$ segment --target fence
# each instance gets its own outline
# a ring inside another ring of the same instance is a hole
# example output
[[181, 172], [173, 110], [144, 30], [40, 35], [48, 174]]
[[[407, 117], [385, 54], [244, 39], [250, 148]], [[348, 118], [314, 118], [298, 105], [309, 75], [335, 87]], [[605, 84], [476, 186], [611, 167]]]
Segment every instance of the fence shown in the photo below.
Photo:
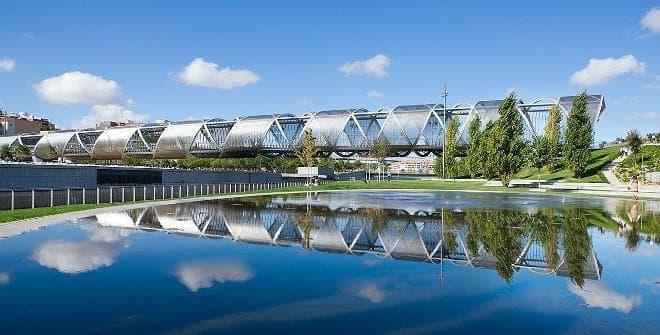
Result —
[[[250, 184], [244, 183], [222, 184], [192, 184], [158, 185], [120, 186], [106, 186], [94, 188], [39, 189], [23, 190], [0, 190], [0, 210], [8, 210], [83, 204], [116, 203], [132, 202], [150, 200], [171, 199], [218, 194], [222, 194], [246, 192], [275, 189], [305, 185], [305, 181], [285, 181], [276, 183], [260, 183]], [[322, 185], [328, 182], [321, 181]]]

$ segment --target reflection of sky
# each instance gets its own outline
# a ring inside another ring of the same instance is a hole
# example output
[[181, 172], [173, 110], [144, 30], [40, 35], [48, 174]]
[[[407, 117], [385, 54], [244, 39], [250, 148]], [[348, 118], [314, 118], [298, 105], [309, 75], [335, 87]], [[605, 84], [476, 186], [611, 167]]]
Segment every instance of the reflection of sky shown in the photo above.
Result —
[[[650, 329], [655, 325], [660, 304], [655, 293], [660, 275], [657, 247], [642, 243], [635, 252], [626, 251], [624, 239], [590, 230], [595, 250], [603, 266], [602, 282], [587, 281], [583, 288], [575, 287], [568, 278], [535, 274], [524, 269], [515, 274], [513, 285], [505, 285], [494, 270], [460, 267], [444, 262], [443, 279], [439, 279], [440, 265], [378, 258], [372, 255], [342, 255], [305, 250], [295, 247], [272, 247], [218, 239], [202, 238], [155, 232], [141, 232], [81, 225], [63, 224], [0, 241], [0, 269], [12, 277], [9, 285], [0, 285], [3, 333], [24, 333], [26, 328], [33, 333], [239, 333], [301, 333], [330, 334], [345, 333], [428, 334], [444, 332], [492, 332], [503, 328], [510, 333], [572, 333], [576, 332], [619, 333]], [[78, 320], [94, 320], [71, 327], [72, 314]], [[64, 274], [83, 273], [75, 276]]]

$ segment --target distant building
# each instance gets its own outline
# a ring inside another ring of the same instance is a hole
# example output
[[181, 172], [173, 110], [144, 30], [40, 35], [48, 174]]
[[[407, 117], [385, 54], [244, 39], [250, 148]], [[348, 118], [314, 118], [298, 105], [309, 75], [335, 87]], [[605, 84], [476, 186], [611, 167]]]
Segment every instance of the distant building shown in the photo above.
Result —
[[47, 118], [42, 118], [28, 115], [24, 113], [14, 114], [9, 114], [0, 110], [0, 136], [6, 136], [23, 134], [28, 133], [38, 133], [42, 131], [56, 130], [56, 126], [50, 122]]
[[434, 174], [433, 168], [435, 160], [431, 159], [410, 159], [408, 160], [396, 161], [389, 166], [392, 173], [397, 174]]
[[96, 125], [96, 129], [106, 129], [114, 127], [135, 126], [140, 126], [144, 124], [142, 123], [129, 120], [127, 121], [101, 121]]

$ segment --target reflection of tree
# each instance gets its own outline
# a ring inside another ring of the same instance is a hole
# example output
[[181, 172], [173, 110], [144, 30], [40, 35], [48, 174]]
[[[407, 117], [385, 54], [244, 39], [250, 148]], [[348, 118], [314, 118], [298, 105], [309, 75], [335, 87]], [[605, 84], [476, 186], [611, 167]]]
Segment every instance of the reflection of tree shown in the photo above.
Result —
[[380, 234], [384, 230], [387, 228], [388, 224], [387, 216], [384, 210], [379, 208], [366, 208], [362, 211], [366, 216], [370, 218], [372, 223], [371, 228], [372, 233], [376, 234]]
[[477, 255], [479, 247], [479, 224], [482, 220], [482, 215], [475, 210], [471, 209], [466, 211], [466, 217], [467, 233], [466, 240], [467, 248], [470, 254], [474, 257]]
[[510, 228], [520, 225], [523, 221], [521, 220], [525, 214], [506, 210], [499, 212], [490, 212], [486, 214], [488, 220], [481, 222], [481, 227], [480, 231], [484, 248], [496, 258], [496, 269], [501, 278], [508, 283], [512, 283], [513, 276], [515, 272], [514, 264], [521, 251], [520, 240], [520, 230]]
[[564, 213], [564, 219], [562, 229], [564, 234], [563, 245], [565, 256], [565, 261], [567, 265], [570, 277], [574, 283], [580, 287], [584, 286], [584, 268], [586, 264], [589, 252], [591, 246], [589, 236], [587, 231], [588, 223], [584, 210], [580, 208], [569, 208]]
[[314, 219], [314, 214], [312, 211], [308, 211], [298, 216], [298, 220], [296, 223], [302, 232], [302, 244], [303, 248], [309, 249], [311, 245], [311, 231], [315, 228], [317, 228]]
[[528, 222], [529, 234], [532, 239], [539, 242], [543, 247], [545, 255], [546, 264], [549, 269], [555, 270], [559, 263], [559, 254], [558, 249], [559, 235], [559, 229], [557, 225], [553, 224], [555, 216], [552, 209], [546, 209], [545, 211], [537, 215], [531, 216]]
[[446, 251], [450, 254], [455, 254], [458, 249], [458, 244], [452, 230], [456, 229], [458, 225], [458, 213], [451, 210], [443, 210], [443, 222], [444, 226], [443, 235], [443, 241], [445, 245]]

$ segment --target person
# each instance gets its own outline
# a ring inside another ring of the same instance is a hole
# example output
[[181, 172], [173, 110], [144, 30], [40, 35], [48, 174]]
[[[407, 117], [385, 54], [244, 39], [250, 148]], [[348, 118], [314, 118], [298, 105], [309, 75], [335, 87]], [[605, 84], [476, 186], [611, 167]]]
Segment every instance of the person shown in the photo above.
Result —
[[629, 189], [632, 193], [633, 191], [633, 200], [636, 200], [638, 195], [639, 187], [639, 183], [637, 174], [634, 174], [631, 179], [628, 186], [628, 191]]
[[390, 170], [388, 170], [387, 173], [387, 180], [390, 181], [391, 181], [392, 174]]

